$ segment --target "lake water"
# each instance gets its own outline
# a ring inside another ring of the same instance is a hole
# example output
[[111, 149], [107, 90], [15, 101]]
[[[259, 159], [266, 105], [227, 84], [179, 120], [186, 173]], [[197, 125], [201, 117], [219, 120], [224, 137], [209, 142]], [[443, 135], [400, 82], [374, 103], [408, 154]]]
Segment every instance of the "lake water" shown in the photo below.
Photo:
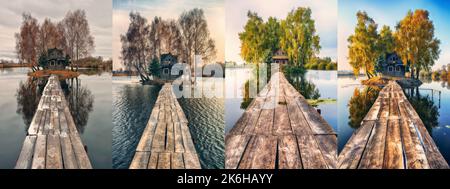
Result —
[[[245, 104], [243, 106], [245, 90], [245, 83], [251, 78], [252, 72], [250, 68], [226, 68], [226, 87], [227, 85], [225, 104], [225, 132], [228, 133], [245, 111]], [[299, 80], [303, 80], [308, 84], [316, 89], [320, 95], [320, 98], [329, 99], [337, 99], [337, 86], [336, 82], [337, 78], [337, 71], [324, 71], [310, 70]], [[317, 106], [317, 108], [321, 109], [321, 116], [332, 126], [335, 131], [337, 130], [337, 102], [332, 102], [330, 103], [322, 103]], [[305, 94], [306, 91], [302, 91], [303, 96], [310, 96]], [[297, 88], [296, 84], [293, 85]], [[287, 79], [293, 79], [292, 77]]]
[[[426, 80], [422, 80], [424, 83], [412, 94], [410, 90], [404, 90], [409, 98], [411, 103], [418, 113], [445, 159], [449, 162], [450, 160], [450, 107], [450, 85], [446, 82]], [[355, 104], [363, 109], [370, 108], [373, 103], [373, 99], [377, 97], [377, 89], [371, 88], [369, 93], [367, 91], [367, 87], [360, 84], [362, 77], [356, 78], [352, 76], [339, 76], [338, 81], [339, 92], [338, 101], [338, 112], [339, 116], [338, 131], [339, 138], [338, 143], [340, 152], [351, 136], [353, 132], [357, 127], [353, 122], [357, 122], [364, 113], [360, 112], [350, 111], [350, 105]], [[359, 96], [358, 100], [352, 100], [355, 95], [355, 90], [359, 91], [362, 94], [370, 94], [363, 97]], [[439, 90], [441, 94], [439, 98]], [[352, 122], [351, 120], [358, 120]]]
[[[111, 144], [112, 138], [111, 134], [112, 128], [111, 119], [112, 121], [111, 81], [111, 73], [94, 70], [80, 70], [82, 73], [77, 80], [66, 80], [67, 86], [62, 86], [65, 91], [67, 100], [72, 110], [76, 108], [78, 113], [72, 113], [83, 143], [86, 146], [89, 158], [92, 164], [93, 168], [111, 168]], [[28, 68], [9, 68], [7, 69], [0, 69], [0, 82], [1, 86], [0, 93], [0, 150], [0, 168], [13, 168], [19, 155], [24, 139], [26, 135], [26, 131], [33, 116], [40, 94], [30, 93], [30, 86], [36, 86], [36, 80], [32, 80], [27, 76]], [[73, 93], [72, 90], [78, 90], [78, 94]], [[64, 88], [71, 85], [71, 89]], [[75, 85], [76, 81], [79, 85]]]
[[[113, 115], [113, 122], [114, 126], [113, 133], [113, 168], [126, 169], [128, 168], [133, 158], [135, 150], [150, 116], [153, 107], [159, 93], [160, 87], [151, 85], [142, 85], [136, 82], [139, 80], [135, 77], [113, 77], [113, 104], [114, 108]], [[224, 139], [223, 134], [224, 126], [224, 107], [223, 98], [180, 98], [178, 100], [188, 120], [189, 129], [195, 146], [200, 158], [201, 168], [224, 168]]]

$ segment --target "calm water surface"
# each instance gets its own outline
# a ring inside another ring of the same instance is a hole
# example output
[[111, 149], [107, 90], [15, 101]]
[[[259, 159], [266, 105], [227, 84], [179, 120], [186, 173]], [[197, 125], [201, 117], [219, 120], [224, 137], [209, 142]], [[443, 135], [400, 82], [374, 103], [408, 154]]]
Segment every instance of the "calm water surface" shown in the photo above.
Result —
[[[62, 83], [62, 87], [66, 95], [67, 100], [82, 140], [88, 152], [88, 155], [94, 168], [111, 168], [112, 163], [111, 158], [111, 144], [112, 138], [111, 133], [112, 127], [111, 120], [112, 104], [111, 97], [111, 73], [94, 70], [80, 70], [82, 73], [77, 80], [67, 80]], [[31, 90], [36, 87], [39, 88], [45, 86], [45, 81], [41, 84], [37, 79], [32, 79], [27, 76], [28, 68], [14, 68], [10, 69], [0, 69], [0, 82], [2, 86], [0, 90], [0, 150], [0, 168], [13, 168], [15, 164], [21, 149], [23, 141], [26, 135], [26, 131], [32, 118], [40, 96], [39, 90]], [[77, 113], [73, 113], [76, 108]]]

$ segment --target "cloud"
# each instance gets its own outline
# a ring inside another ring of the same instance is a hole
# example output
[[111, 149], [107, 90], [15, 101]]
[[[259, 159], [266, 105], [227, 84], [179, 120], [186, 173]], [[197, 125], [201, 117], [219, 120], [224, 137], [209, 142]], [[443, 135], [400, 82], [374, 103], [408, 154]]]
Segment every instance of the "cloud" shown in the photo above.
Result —
[[96, 47], [93, 56], [102, 56], [106, 58], [111, 58], [111, 41], [112, 20], [111, 16], [112, 12], [112, 2], [109, 0], [41, 0], [37, 1], [29, 0], [0, 0], [2, 6], [0, 8], [0, 39], [3, 43], [0, 43], [0, 58], [12, 59], [16, 59], [15, 50], [15, 41], [14, 34], [19, 31], [22, 20], [22, 14], [27, 11], [41, 23], [45, 18], [49, 18], [54, 22], [62, 20], [68, 11], [72, 11], [78, 9], [82, 9], [86, 11], [87, 17], [90, 27], [91, 33], [95, 39], [95, 45]]

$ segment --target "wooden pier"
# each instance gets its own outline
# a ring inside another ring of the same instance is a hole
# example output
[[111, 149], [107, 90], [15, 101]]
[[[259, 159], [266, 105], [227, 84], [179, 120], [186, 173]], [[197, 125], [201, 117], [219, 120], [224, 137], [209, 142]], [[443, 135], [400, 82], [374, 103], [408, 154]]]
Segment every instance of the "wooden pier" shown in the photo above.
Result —
[[274, 74], [269, 82], [251, 103], [242, 116], [226, 137], [226, 158], [225, 165], [227, 169], [322, 169], [335, 168], [337, 163], [337, 136], [331, 127], [320, 115], [314, 107], [310, 106], [302, 95], [288, 82], [283, 74], [279, 72]]
[[401, 87], [394, 81], [390, 81], [380, 92], [378, 97], [366, 116], [361, 123], [361, 126], [353, 134], [340, 154], [338, 160], [338, 167], [344, 169], [354, 169], [358, 168], [365, 169], [430, 169], [449, 168], [448, 164], [442, 156], [419, 116], [406, 97]]
[[157, 100], [151, 113], [150, 118], [138, 144], [135, 154], [130, 166], [130, 169], [199, 169], [201, 168], [198, 156], [187, 124], [188, 122], [183, 111], [178, 102], [170, 83], [165, 83], [159, 93]]
[[15, 167], [17, 169], [90, 169], [92, 167], [81, 140], [61, 87], [57, 76], [53, 75], [49, 77], [48, 82], [45, 87], [34, 116], [28, 130], [27, 136], [25, 138], [22, 149]]

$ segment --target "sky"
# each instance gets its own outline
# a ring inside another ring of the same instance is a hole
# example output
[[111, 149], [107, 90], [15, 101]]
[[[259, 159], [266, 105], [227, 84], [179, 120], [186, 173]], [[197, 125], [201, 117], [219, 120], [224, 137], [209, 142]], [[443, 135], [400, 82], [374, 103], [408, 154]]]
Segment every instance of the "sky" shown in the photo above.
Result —
[[22, 20], [22, 13], [27, 12], [37, 19], [39, 23], [43, 22], [45, 18], [50, 18], [54, 23], [62, 20], [68, 11], [73, 11], [77, 9], [81, 9], [85, 10], [90, 29], [91, 34], [94, 38], [95, 50], [92, 54], [94, 56], [101, 56], [107, 59], [111, 59], [112, 45], [111, 47], [112, 20], [111, 16], [112, 12], [112, 0], [0, 0], [0, 29], [0, 59], [17, 60], [17, 57], [15, 47], [15, 39], [14, 34], [19, 32]]
[[339, 10], [338, 33], [338, 70], [352, 70], [347, 60], [348, 54], [348, 44], [347, 40], [348, 36], [354, 33], [354, 28], [356, 24], [356, 14], [358, 10], [365, 10], [368, 14], [378, 25], [379, 31], [383, 25], [391, 26], [389, 27], [394, 30], [397, 23], [404, 18], [408, 11], [408, 10], [425, 9], [430, 12], [430, 19], [433, 21], [435, 29], [435, 37], [442, 41], [440, 46], [441, 52], [439, 59], [435, 63], [433, 69], [441, 68], [444, 65], [450, 63], [450, 24], [449, 20], [450, 16], [450, 1], [446, 0], [376, 0], [360, 0], [356, 1], [346, 0], [340, 0], [338, 6]]
[[250, 10], [257, 13], [260, 16], [266, 21], [270, 16], [275, 17], [278, 19], [284, 19], [290, 11], [298, 7], [310, 7], [312, 11], [312, 16], [315, 21], [316, 30], [320, 38], [320, 44], [322, 48], [319, 54], [320, 57], [328, 56], [335, 60], [337, 59], [337, 19], [338, 15], [337, 8], [337, 0], [294, 0], [296, 1], [288, 0], [226, 0], [225, 4], [226, 26], [226, 34], [225, 38], [226, 43], [225, 56], [226, 61], [234, 61], [240, 63], [244, 62], [240, 56], [240, 42], [238, 33], [242, 32], [247, 20], [247, 12]]
[[113, 62], [115, 71], [116, 70], [124, 67], [120, 58], [121, 44], [120, 39], [120, 35], [125, 33], [127, 31], [129, 23], [129, 13], [132, 11], [136, 11], [146, 18], [149, 23], [156, 15], [164, 19], [173, 19], [177, 20], [184, 11], [188, 11], [194, 8], [200, 8], [204, 11], [210, 33], [211, 38], [215, 41], [217, 50], [216, 61], [224, 62], [225, 30], [225, 21], [224, 0], [146, 0], [148, 1], [140, 0], [113, 0], [113, 33], [112, 41], [113, 49]]

